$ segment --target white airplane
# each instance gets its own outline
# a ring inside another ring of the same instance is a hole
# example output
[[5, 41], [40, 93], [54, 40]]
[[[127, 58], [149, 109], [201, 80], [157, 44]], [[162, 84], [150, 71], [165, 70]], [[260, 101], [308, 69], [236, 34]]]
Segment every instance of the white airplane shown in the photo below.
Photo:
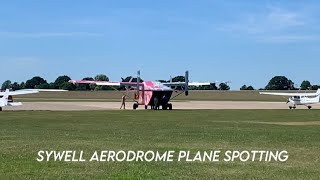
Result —
[[260, 94], [268, 95], [283, 96], [289, 97], [289, 98], [287, 102], [288, 104], [289, 102], [293, 104], [293, 106], [289, 106], [290, 109], [296, 109], [296, 106], [299, 105], [303, 105], [307, 107], [309, 108], [307, 109], [312, 109], [312, 104], [316, 104], [320, 103], [320, 89], [318, 89], [316, 93], [282, 93], [264, 92], [260, 92]]
[[4, 110], [2, 108], [2, 107], [9, 106], [20, 106], [23, 104], [20, 102], [14, 102], [13, 100], [13, 96], [18, 95], [35, 94], [41, 92], [63, 92], [67, 90], [60, 90], [42, 89], [27, 89], [23, 90], [11, 91], [8, 89], [7, 88], [5, 92], [0, 92], [0, 111]]

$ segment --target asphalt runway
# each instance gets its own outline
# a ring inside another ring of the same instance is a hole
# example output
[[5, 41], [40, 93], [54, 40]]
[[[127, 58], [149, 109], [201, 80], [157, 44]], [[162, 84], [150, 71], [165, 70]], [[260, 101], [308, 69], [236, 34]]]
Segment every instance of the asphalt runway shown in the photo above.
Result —
[[[62, 111], [71, 111], [94, 110], [119, 110], [121, 103], [119, 102], [24, 102], [23, 106], [11, 107], [4, 107], [3, 110], [41, 110]], [[282, 102], [266, 102], [244, 101], [191, 101], [187, 102], [173, 102], [173, 109], [288, 109], [289, 104]], [[128, 102], [126, 108], [132, 110], [133, 102]], [[320, 104], [312, 105], [313, 109], [320, 109]], [[303, 106], [298, 106], [297, 109], [307, 109], [307, 107]], [[144, 109], [144, 106], [139, 106], [139, 109]]]

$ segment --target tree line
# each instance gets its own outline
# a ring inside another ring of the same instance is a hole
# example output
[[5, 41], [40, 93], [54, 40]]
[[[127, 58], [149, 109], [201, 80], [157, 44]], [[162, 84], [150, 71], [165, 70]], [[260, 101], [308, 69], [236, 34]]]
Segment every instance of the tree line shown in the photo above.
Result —
[[[106, 86], [99, 86], [92, 84], [78, 84], [74, 85], [68, 81], [72, 79], [68, 76], [64, 75], [59, 77], [53, 82], [49, 82], [40, 76], [36, 76], [30, 79], [25, 82], [18, 83], [17, 81], [12, 83], [9, 79], [3, 83], [1, 87], [2, 90], [9, 89], [15, 90], [24, 89], [61, 89], [73, 91], [89, 91], [110, 90], [114, 90], [110, 87]], [[274, 76], [264, 88], [260, 88], [259, 90], [299, 90], [297, 89], [306, 90], [317, 90], [320, 86], [320, 85], [311, 85], [310, 81], [306, 80], [301, 83], [300, 87], [296, 87], [293, 81], [284, 76]], [[190, 90], [231, 90], [227, 83], [221, 83], [217, 86], [215, 82], [211, 84], [206, 86], [202, 86], [196, 87], [197, 86], [190, 87]], [[108, 75], [103, 74], [99, 74], [94, 77], [86, 77], [82, 80], [95, 81], [109, 81]], [[185, 76], [177, 76], [170, 80], [157, 80], [162, 83], [171, 81], [174, 82], [185, 82]], [[133, 78], [132, 76], [128, 76], [125, 78], [121, 78], [123, 82], [137, 82], [137, 78]], [[243, 85], [239, 90], [254, 90], [256, 89], [252, 86]], [[176, 90], [182, 87], [175, 87]], [[124, 90], [123, 86], [120, 90]], [[142, 78], [140, 82], [143, 82]]]
[[[7, 80], [2, 84], [1, 88], [2, 90], [9, 89], [15, 90], [26, 89], [62, 89], [72, 91], [90, 91], [109, 90], [113, 90], [113, 88], [106, 86], [98, 86], [94, 84], [75, 84], [69, 83], [70, 77], [65, 75], [59, 77], [53, 82], [49, 82], [40, 76], [36, 76], [30, 79], [25, 82], [17, 83], [19, 82], [14, 82]], [[220, 83], [218, 88], [214, 82], [213, 84], [206, 86], [190, 87], [191, 90], [230, 90], [230, 87], [225, 83]], [[94, 77], [86, 77], [81, 80], [94, 81], [109, 81], [108, 76], [104, 74], [99, 74]], [[128, 76], [125, 78], [121, 78], [123, 82], [137, 82], [137, 78], [133, 78], [132, 76]], [[184, 82], [186, 77], [182, 76], [177, 76], [172, 79], [172, 82]], [[158, 80], [161, 82], [170, 82], [170, 80]], [[126, 88], [122, 87], [118, 90], [123, 90]], [[139, 80], [143, 83], [143, 78]], [[179, 89], [181, 87], [175, 87], [175, 89]]]
[[[286, 77], [284, 76], [277, 76], [273, 77], [265, 87], [266, 88], [261, 88], [258, 90], [316, 90], [320, 88], [320, 85], [312, 85], [309, 80], [304, 80], [300, 85], [299, 87], [296, 87], [294, 82]], [[239, 89], [242, 90], [256, 90], [251, 86], [244, 85]]]

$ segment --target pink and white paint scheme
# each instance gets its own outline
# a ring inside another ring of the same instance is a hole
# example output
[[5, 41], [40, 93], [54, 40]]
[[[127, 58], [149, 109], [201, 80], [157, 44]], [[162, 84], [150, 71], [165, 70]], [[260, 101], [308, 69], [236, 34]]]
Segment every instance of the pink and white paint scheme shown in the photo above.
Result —
[[167, 109], [171, 110], [173, 105], [169, 102], [174, 90], [170, 87], [181, 87], [182, 90], [179, 92], [184, 92], [187, 97], [188, 93], [188, 86], [190, 85], [194, 86], [207, 85], [213, 84], [209, 82], [203, 83], [189, 83], [189, 74], [187, 70], [185, 73], [185, 82], [171, 82], [163, 83], [159, 82], [149, 81], [140, 82], [140, 71], [138, 71], [137, 82], [120, 82], [98, 81], [76, 80], [71, 80], [68, 82], [75, 84], [93, 84], [102, 86], [119, 87], [130, 87], [136, 90], [135, 96], [133, 99], [137, 102], [133, 105], [133, 109], [137, 109], [139, 105], [145, 105], [146, 110], [149, 105], [153, 109], [158, 109], [160, 105], [163, 109]]

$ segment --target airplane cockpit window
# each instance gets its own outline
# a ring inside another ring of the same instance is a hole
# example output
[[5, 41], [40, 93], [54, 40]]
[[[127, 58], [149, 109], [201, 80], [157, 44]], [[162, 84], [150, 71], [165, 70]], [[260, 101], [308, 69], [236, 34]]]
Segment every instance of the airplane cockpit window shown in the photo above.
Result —
[[300, 99], [300, 96], [294, 96], [294, 99]]

